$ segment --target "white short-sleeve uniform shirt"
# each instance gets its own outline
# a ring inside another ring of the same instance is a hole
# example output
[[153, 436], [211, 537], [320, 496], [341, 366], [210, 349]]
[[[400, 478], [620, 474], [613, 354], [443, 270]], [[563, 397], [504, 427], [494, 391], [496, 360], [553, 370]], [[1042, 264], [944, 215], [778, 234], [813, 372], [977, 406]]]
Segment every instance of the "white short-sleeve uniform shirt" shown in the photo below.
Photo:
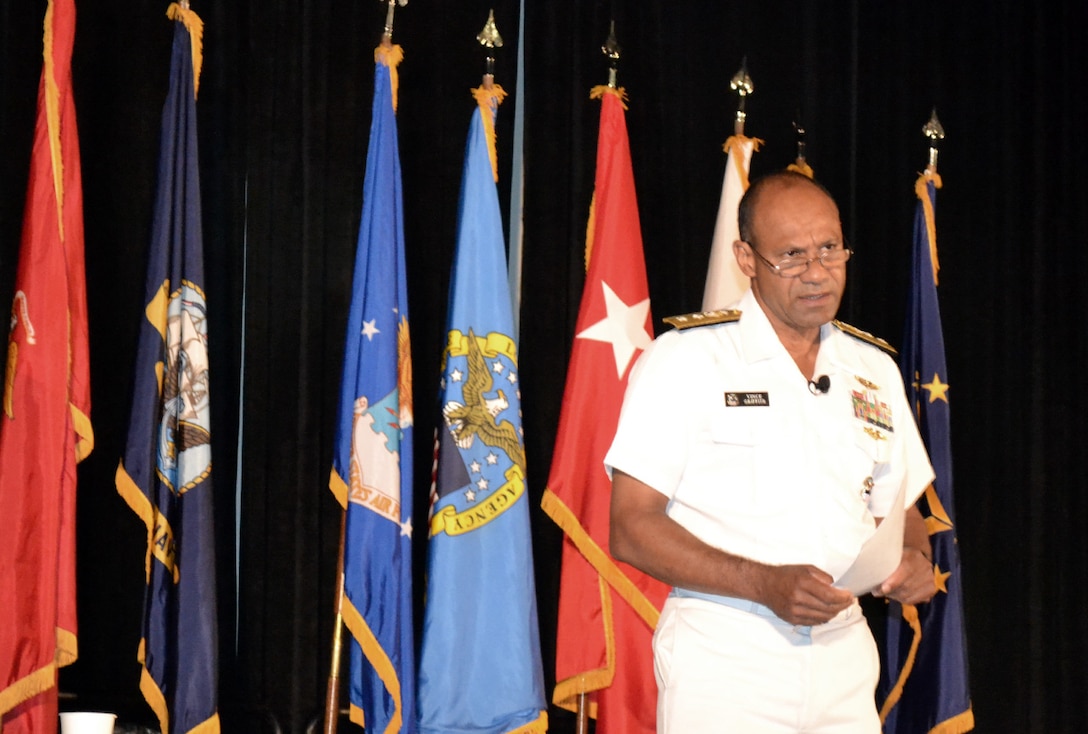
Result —
[[884, 351], [829, 324], [823, 326], [814, 376], [828, 376], [827, 393], [814, 393], [749, 290], [737, 306], [743, 313], [737, 321], [668, 332], [656, 339], [640, 358], [632, 372], [616, 434], [604, 463], [636, 478], [669, 497], [667, 514], [704, 542], [737, 555], [770, 564], [813, 564], [836, 578], [845, 571], [903, 486], [906, 505], [913, 504], [934, 476], [894, 362]]

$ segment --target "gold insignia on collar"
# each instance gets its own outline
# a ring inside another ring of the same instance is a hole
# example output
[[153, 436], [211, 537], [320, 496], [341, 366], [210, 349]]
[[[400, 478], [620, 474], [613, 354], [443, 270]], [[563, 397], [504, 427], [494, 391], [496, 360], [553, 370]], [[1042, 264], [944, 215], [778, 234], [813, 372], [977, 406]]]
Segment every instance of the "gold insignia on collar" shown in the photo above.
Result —
[[860, 376], [855, 375], [855, 379], [863, 386], [868, 389], [873, 390], [880, 390], [879, 386], [872, 382]]
[[725, 309], [710, 311], [698, 312], [675, 316], [665, 317], [662, 321], [680, 330], [700, 326], [734, 322], [739, 320], [742, 312], [734, 309]]

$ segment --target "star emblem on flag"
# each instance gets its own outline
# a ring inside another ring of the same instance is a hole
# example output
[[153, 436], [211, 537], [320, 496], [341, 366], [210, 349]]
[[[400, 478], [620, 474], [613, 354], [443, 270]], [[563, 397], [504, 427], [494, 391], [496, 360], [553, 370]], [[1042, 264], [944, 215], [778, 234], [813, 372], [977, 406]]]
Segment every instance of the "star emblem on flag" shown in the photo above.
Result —
[[937, 400], [942, 400], [947, 403], [948, 401], [947, 392], [950, 385], [941, 382], [938, 374], [934, 373], [932, 382], [923, 384], [920, 386], [929, 392], [929, 403], [933, 403]]
[[621, 379], [634, 354], [646, 348], [653, 341], [651, 336], [647, 331], [645, 325], [651, 303], [648, 298], [631, 305], [626, 304], [603, 279], [601, 283], [605, 301], [607, 316], [579, 333], [576, 338], [611, 343], [617, 371], [617, 377]]

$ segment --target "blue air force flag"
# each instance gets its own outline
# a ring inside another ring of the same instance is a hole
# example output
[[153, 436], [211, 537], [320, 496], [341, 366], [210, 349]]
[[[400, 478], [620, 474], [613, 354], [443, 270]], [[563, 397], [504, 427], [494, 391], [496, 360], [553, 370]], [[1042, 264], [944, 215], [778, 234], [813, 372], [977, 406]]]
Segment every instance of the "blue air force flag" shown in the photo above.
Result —
[[371, 732], [415, 732], [411, 532], [412, 492], [412, 406], [410, 346], [403, 227], [402, 195], [392, 76], [402, 56], [400, 46], [379, 47], [375, 53], [375, 89], [351, 302], [349, 313], [334, 458], [330, 487], [346, 510], [343, 621], [351, 633], [349, 695], [351, 720]]

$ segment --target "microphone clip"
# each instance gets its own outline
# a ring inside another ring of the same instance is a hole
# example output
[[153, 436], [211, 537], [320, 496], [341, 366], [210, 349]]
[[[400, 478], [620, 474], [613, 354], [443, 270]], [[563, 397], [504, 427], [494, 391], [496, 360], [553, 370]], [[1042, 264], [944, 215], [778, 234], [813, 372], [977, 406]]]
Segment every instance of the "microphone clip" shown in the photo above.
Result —
[[813, 380], [808, 380], [808, 387], [810, 392], [815, 395], [827, 394], [830, 387], [830, 380], [829, 376], [825, 374], [817, 377]]

